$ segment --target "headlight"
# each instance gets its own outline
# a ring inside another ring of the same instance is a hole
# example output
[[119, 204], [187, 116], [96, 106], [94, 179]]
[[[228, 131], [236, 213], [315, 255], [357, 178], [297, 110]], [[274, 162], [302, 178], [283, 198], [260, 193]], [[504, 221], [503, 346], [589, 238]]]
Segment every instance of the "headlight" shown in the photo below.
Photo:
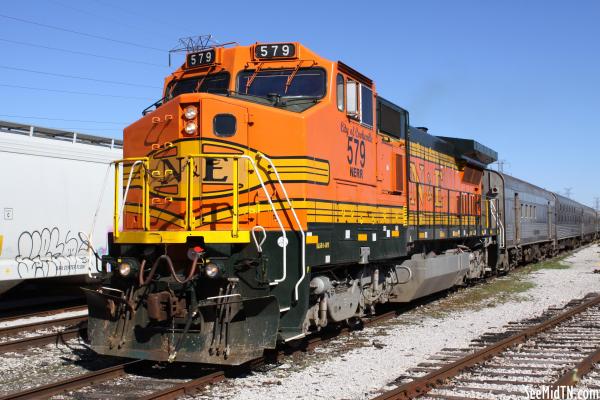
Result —
[[195, 118], [198, 114], [198, 108], [197, 110], [196, 106], [189, 106], [184, 109], [184, 116], [187, 120], [191, 120]]
[[215, 264], [211, 262], [210, 262], [206, 264], [205, 269], [205, 274], [210, 278], [214, 278], [218, 276], [220, 271], [219, 267]]
[[124, 277], [127, 277], [131, 272], [131, 264], [127, 262], [121, 262], [118, 267], [119, 274]]
[[191, 135], [195, 134], [197, 130], [197, 126], [195, 122], [188, 122], [185, 127], [185, 130], [186, 134]]

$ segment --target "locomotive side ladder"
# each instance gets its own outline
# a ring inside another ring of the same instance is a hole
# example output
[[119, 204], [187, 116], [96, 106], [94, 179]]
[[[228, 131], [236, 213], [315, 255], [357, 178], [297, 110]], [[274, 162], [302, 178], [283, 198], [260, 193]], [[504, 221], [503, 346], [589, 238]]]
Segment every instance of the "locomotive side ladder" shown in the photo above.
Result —
[[505, 249], [505, 244], [504, 239], [505, 241], [504, 232], [504, 226], [502, 221], [499, 215], [499, 211], [497, 207], [496, 206], [497, 199], [493, 199], [495, 200], [489, 201], [492, 217], [493, 217], [495, 222], [499, 229], [499, 247], [503, 249], [504, 247]]

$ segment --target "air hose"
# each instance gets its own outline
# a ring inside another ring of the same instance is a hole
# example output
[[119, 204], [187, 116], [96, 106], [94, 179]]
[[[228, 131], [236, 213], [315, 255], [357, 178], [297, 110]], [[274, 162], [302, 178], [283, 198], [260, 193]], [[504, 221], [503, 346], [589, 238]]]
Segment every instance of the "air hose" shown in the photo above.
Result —
[[171, 259], [168, 255], [164, 254], [155, 260], [151, 268], [149, 276], [146, 278], [144, 278], [144, 272], [145, 268], [146, 260], [144, 259], [141, 264], [139, 274], [139, 285], [144, 286], [150, 283], [161, 261], [165, 260], [168, 266], [172, 276], [177, 282], [181, 284], [189, 282], [193, 277], [196, 271], [197, 267], [198, 260], [201, 255], [197, 254], [193, 261], [187, 277], [183, 280], [179, 278], [175, 270], [173, 263]]

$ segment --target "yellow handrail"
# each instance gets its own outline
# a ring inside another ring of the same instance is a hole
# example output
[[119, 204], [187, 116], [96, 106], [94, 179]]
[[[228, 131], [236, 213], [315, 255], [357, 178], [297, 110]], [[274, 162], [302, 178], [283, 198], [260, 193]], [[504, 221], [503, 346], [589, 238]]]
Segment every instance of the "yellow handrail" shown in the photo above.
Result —
[[194, 162], [194, 158], [188, 158], [187, 163], [188, 172], [187, 173], [187, 182], [186, 205], [186, 216], [185, 218], [187, 230], [191, 231], [194, 229], [193, 212], [193, 184]]
[[[143, 208], [143, 218], [142, 222], [144, 230], [148, 230], [149, 224], [149, 191], [146, 178], [146, 172], [148, 168], [148, 157], [134, 157], [132, 158], [121, 159], [113, 161], [115, 168], [114, 206], [114, 213], [113, 217], [114, 225], [113, 235], [116, 240], [119, 236], [119, 224], [120, 220], [119, 195], [121, 188], [121, 183], [119, 179], [119, 165], [126, 162], [136, 162], [141, 161], [143, 164], [144, 173], [142, 174], [143, 196], [142, 206]], [[134, 172], [131, 170], [130, 174]], [[122, 200], [125, 202], [126, 198]]]
[[[194, 184], [195, 158], [216, 159], [216, 158], [229, 159], [233, 159], [233, 180], [232, 185], [233, 201], [231, 236], [235, 238], [239, 237], [239, 159], [248, 157], [243, 154], [213, 153], [206, 154], [188, 154], [186, 166], [187, 170], [186, 181], [187, 185], [186, 196], [186, 210], [184, 219], [187, 231], [192, 231], [195, 227], [195, 223], [193, 210], [194, 192]], [[142, 204], [142, 229], [147, 232], [150, 228], [150, 210], [149, 206], [150, 188], [147, 172], [149, 169], [149, 157], [133, 157], [114, 161], [115, 169], [114, 210], [114, 239], [118, 238], [120, 233], [119, 229], [120, 217], [119, 194], [122, 189], [122, 183], [119, 178], [120, 165], [129, 162], [142, 162], [144, 171], [141, 175], [141, 184], [143, 193]], [[127, 200], [123, 198], [123, 203]]]

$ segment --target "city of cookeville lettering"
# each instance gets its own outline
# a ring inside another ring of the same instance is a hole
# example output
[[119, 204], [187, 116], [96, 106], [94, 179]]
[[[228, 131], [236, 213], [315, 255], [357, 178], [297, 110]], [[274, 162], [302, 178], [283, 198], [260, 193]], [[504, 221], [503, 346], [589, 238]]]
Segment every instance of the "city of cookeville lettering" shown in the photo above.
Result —
[[366, 142], [372, 143], [372, 134], [354, 126], [348, 127], [343, 121], [340, 126], [340, 132], [347, 134], [347, 161], [349, 165], [349, 173], [350, 177], [358, 179], [363, 179], [364, 175], [363, 170], [366, 163]]

